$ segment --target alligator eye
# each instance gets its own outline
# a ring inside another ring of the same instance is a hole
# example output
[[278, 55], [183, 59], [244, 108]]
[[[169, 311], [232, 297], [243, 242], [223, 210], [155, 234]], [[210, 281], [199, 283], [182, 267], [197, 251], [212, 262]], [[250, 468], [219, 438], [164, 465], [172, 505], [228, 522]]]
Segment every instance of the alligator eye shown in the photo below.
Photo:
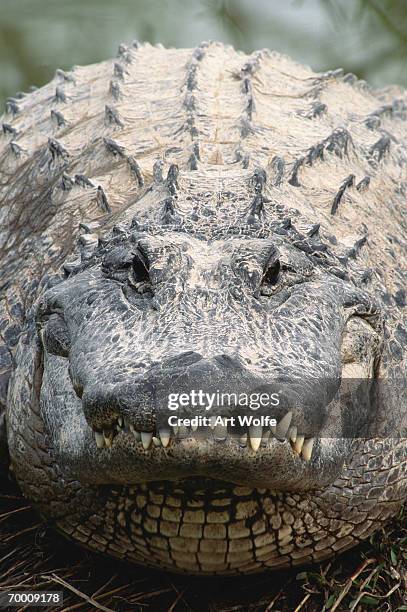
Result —
[[263, 277], [262, 282], [265, 284], [273, 286], [277, 284], [279, 278], [280, 268], [280, 261], [277, 259], [272, 262], [267, 268]]
[[138, 252], [135, 255], [132, 262], [132, 266], [133, 276], [136, 283], [145, 282], [149, 281], [149, 269], [147, 260], [143, 256], [142, 254]]

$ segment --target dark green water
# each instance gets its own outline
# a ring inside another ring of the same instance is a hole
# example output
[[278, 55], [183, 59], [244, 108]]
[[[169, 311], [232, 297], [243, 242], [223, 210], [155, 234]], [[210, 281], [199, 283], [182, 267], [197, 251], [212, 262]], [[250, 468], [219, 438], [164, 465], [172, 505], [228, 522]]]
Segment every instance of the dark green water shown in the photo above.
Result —
[[27, 90], [31, 84], [40, 86], [49, 80], [57, 67], [68, 69], [75, 64], [85, 64], [99, 61], [115, 54], [119, 43], [135, 39], [162, 43], [166, 46], [193, 46], [203, 40], [214, 39], [226, 42], [246, 51], [267, 47], [284, 52], [318, 70], [341, 67], [378, 86], [394, 83], [407, 85], [407, 0], [50, 0], [0, 0], [0, 102], [20, 90]]

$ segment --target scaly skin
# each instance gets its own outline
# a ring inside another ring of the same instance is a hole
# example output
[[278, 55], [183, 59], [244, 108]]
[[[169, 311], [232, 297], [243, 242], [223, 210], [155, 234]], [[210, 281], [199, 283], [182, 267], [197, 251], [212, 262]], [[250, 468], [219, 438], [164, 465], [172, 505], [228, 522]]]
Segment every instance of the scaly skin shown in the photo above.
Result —
[[[167, 50], [146, 45], [120, 46], [117, 59], [66, 73], [59, 70], [50, 85], [7, 103], [0, 143], [1, 298], [0, 313], [0, 462], [9, 454], [10, 466], [25, 496], [62, 532], [92, 549], [135, 562], [191, 573], [246, 573], [322, 560], [359, 543], [399, 510], [407, 498], [407, 457], [405, 399], [405, 283], [406, 113], [407, 95], [400, 90], [373, 91], [350, 75], [333, 72], [317, 74], [285, 57], [264, 50], [248, 57], [218, 43], [203, 44], [195, 50]], [[271, 412], [280, 424], [276, 430], [228, 432], [209, 429], [163, 434], [163, 415], [167, 393], [197, 390], [246, 393], [285, 388], [280, 405]], [[350, 408], [334, 400], [349, 379], [365, 382], [364, 392]]]

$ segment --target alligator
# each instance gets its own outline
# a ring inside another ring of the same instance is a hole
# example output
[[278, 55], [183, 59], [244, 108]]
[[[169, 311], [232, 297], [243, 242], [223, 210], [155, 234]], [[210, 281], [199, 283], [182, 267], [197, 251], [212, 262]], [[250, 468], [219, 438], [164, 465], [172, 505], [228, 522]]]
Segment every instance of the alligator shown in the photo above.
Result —
[[[50, 84], [7, 99], [0, 140], [1, 297], [0, 318], [0, 444], [3, 465], [41, 516], [63, 534], [91, 550], [139, 564], [192, 574], [244, 574], [322, 561], [360, 543], [401, 510], [407, 498], [407, 453], [405, 376], [407, 327], [405, 313], [407, 158], [407, 94], [396, 86], [377, 90], [342, 70], [317, 73], [279, 53], [263, 50], [246, 55], [220, 43], [206, 42], [193, 49], [172, 49], [134, 42], [120, 45], [116, 59], [67, 71], [58, 69]], [[258, 412], [232, 398], [272, 393], [279, 395], [275, 406]], [[211, 409], [183, 401], [193, 393], [216, 397]], [[248, 413], [252, 420], [231, 427], [222, 418]], [[180, 410], [169, 413], [168, 395], [180, 400]], [[210, 414], [209, 425], [192, 419]], [[225, 411], [219, 396], [233, 399]]]

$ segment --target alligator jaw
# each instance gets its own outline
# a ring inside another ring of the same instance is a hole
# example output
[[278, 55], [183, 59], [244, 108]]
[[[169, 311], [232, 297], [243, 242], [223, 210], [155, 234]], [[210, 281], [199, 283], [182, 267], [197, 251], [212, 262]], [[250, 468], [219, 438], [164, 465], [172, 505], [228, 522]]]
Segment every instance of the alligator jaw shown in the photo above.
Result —
[[271, 446], [274, 440], [289, 442], [293, 453], [305, 461], [311, 461], [315, 441], [315, 437], [306, 437], [297, 432], [297, 427], [292, 424], [292, 412], [290, 411], [275, 425], [268, 426], [256, 425], [247, 427], [237, 435], [235, 432], [228, 430], [227, 426], [222, 423], [201, 427], [180, 425], [182, 427], [175, 425], [166, 429], [158, 429], [158, 431], [142, 431], [137, 429], [124, 417], [117, 417], [115, 429], [101, 431], [93, 430], [96, 445], [98, 449], [110, 449], [118, 440], [118, 436], [129, 436], [131, 442], [136, 444], [136, 448], [141, 448], [155, 452], [159, 448], [166, 449], [181, 442], [187, 438], [203, 439], [208, 438], [214, 442], [221, 443], [229, 439], [231, 443], [252, 453]]

